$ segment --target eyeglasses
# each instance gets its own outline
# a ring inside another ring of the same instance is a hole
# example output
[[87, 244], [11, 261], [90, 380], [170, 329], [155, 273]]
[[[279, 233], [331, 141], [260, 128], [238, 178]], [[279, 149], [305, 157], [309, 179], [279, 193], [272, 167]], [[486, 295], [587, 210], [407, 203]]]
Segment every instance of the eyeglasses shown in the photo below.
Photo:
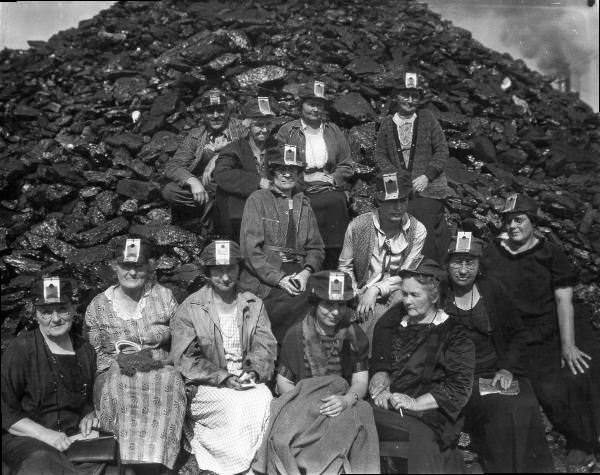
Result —
[[285, 174], [298, 175], [300, 171], [297, 167], [278, 167], [273, 169], [273, 173], [275, 174], [279, 174], [283, 175]]
[[474, 259], [458, 259], [454, 260], [454, 259], [449, 262], [449, 266], [455, 268], [459, 268], [463, 266], [464, 266], [468, 269], [474, 269], [478, 264], [478, 260]]
[[216, 112], [220, 114], [225, 114], [226, 112], [226, 107], [221, 105], [217, 105], [213, 106], [210, 106], [200, 107], [201, 111], [206, 114], [213, 114]]
[[55, 314], [55, 311], [58, 316], [64, 319], [69, 319], [73, 317], [72, 313], [69, 310], [69, 308], [61, 306], [60, 307], [52, 306], [45, 307], [41, 306], [37, 308], [37, 316], [45, 322], [51, 321]]

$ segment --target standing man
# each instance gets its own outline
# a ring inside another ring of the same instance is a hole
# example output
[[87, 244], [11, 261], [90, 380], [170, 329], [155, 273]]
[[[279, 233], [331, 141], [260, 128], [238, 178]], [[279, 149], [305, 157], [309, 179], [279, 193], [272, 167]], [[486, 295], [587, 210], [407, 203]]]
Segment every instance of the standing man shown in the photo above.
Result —
[[217, 184], [216, 197], [216, 212], [215, 217], [217, 233], [222, 237], [239, 242], [241, 218], [246, 200], [257, 189], [269, 189], [270, 183], [267, 174], [265, 160], [265, 151], [268, 146], [276, 143], [272, 136], [277, 110], [275, 101], [267, 97], [258, 97], [250, 100], [242, 109], [242, 116], [249, 125], [249, 134], [233, 142], [222, 150], [215, 165], [214, 178]]
[[438, 262], [444, 262], [450, 240], [450, 234], [444, 218], [444, 199], [451, 194], [444, 171], [449, 157], [448, 147], [441, 127], [431, 111], [417, 108], [424, 92], [419, 86], [420, 79], [416, 73], [405, 73], [404, 83], [396, 92], [395, 114], [383, 119], [378, 134], [374, 158], [381, 172], [386, 173], [397, 171], [408, 172], [411, 178], [413, 194], [408, 204], [408, 212], [424, 224], [427, 231], [427, 238], [422, 253]]
[[227, 99], [220, 89], [210, 89], [201, 95], [199, 105], [202, 112], [203, 123], [199, 127], [192, 129], [174, 155], [166, 164], [164, 174], [170, 181], [162, 190], [163, 198], [170, 203], [174, 222], [196, 231], [199, 226], [211, 226], [209, 217], [213, 203], [215, 187], [212, 177], [215, 161], [221, 149], [230, 142], [243, 136], [247, 133], [240, 120], [231, 117]]
[[413, 186], [407, 174], [394, 172], [378, 177], [376, 198], [377, 210], [360, 215], [350, 223], [345, 234], [344, 244], [339, 261], [339, 270], [347, 273], [351, 276], [359, 297], [357, 315], [371, 343], [376, 322], [383, 313], [401, 300], [400, 288], [402, 281], [398, 274], [399, 270], [406, 268], [410, 262], [420, 254], [426, 240], [427, 232], [424, 225], [413, 216], [407, 213], [408, 197]]

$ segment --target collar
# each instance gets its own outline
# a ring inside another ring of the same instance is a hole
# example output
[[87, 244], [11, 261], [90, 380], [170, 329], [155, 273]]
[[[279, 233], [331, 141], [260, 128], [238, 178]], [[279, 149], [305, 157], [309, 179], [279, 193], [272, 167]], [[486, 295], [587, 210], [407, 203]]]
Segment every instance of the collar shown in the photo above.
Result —
[[499, 236], [499, 243], [502, 248], [508, 253], [512, 255], [519, 255], [527, 252], [533, 250], [531, 249], [536, 249], [541, 241], [540, 239], [536, 237], [531, 245], [526, 248], [515, 251], [508, 245], [509, 238], [506, 232], [505, 232]]
[[[300, 126], [304, 132], [308, 127], [308, 125], [302, 120], [304, 119], [300, 119]], [[322, 120], [319, 128], [320, 133], [323, 133], [324, 127], [324, 123]]]
[[408, 118], [401, 117], [398, 113], [395, 113], [392, 119], [394, 123], [398, 126], [400, 126], [407, 123], [414, 123], [415, 120], [417, 116], [416, 111], [413, 115]]
[[[378, 212], [373, 212], [373, 223], [377, 232], [387, 237], [387, 236], [381, 228], [378, 215]], [[405, 213], [406, 218], [407, 218], [403, 224], [400, 233], [390, 237], [393, 238], [401, 233], [405, 234], [407, 233], [410, 226], [410, 217], [409, 219], [407, 213]]]
[[[435, 317], [432, 322], [433, 326], [437, 326], [445, 322], [449, 317], [449, 315], [442, 310], [441, 309], [436, 312], [436, 313]], [[402, 319], [400, 323], [401, 326], [405, 328], [408, 326], [409, 316], [407, 315], [402, 318]]]
[[260, 150], [257, 146], [254, 141], [251, 137], [248, 137], [248, 143], [253, 154], [256, 158], [260, 158], [258, 157], [264, 156], [265, 150]]

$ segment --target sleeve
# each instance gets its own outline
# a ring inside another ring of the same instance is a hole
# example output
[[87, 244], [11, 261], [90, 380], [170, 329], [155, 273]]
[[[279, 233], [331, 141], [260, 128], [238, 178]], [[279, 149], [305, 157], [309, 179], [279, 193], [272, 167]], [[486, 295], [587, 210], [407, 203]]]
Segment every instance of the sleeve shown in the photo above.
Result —
[[174, 298], [171, 290], [165, 287], [160, 286], [156, 286], [154, 300], [156, 303], [156, 308], [146, 310], [156, 312], [152, 319], [152, 324], [147, 335], [142, 335], [146, 339], [145, 343], [158, 347], [163, 345], [167, 350], [171, 339], [171, 332], [169, 324], [175, 313], [177, 307], [177, 303]]
[[354, 221], [351, 221], [348, 226], [345, 232], [343, 246], [338, 261], [338, 270], [346, 273], [351, 276], [353, 288], [356, 292], [358, 290], [358, 286], [354, 272], [353, 255], [353, 242], [352, 238], [354, 226]]
[[401, 269], [405, 269], [411, 264], [414, 259], [422, 253], [424, 245], [427, 235], [427, 231], [425, 226], [419, 221], [415, 218], [416, 223], [416, 227], [414, 237], [414, 242], [412, 248], [410, 252], [402, 264]]
[[11, 346], [2, 356], [1, 375], [1, 385], [0, 389], [1, 401], [2, 429], [6, 431], [15, 423], [24, 418], [30, 417], [23, 409], [21, 405], [21, 401], [25, 392], [26, 384], [26, 372], [29, 359], [23, 356], [28, 354], [20, 341], [15, 341]]
[[552, 282], [554, 289], [564, 287], [572, 287], [576, 285], [577, 281], [577, 272], [565, 253], [557, 245], [552, 245], [552, 261], [551, 266]]
[[239, 142], [233, 142], [222, 149], [216, 162], [213, 174], [215, 182], [221, 189], [230, 194], [246, 198], [259, 188], [260, 177], [256, 170], [246, 170], [242, 168], [239, 155]]
[[354, 163], [352, 159], [350, 146], [346, 137], [340, 128], [336, 124], [331, 124], [337, 144], [337, 152], [335, 169], [333, 173], [335, 184], [339, 186], [346, 186], [348, 182], [354, 174]]
[[475, 350], [473, 342], [469, 339], [465, 332], [458, 327], [454, 327], [450, 332], [444, 346], [439, 364], [442, 366], [444, 373], [442, 379], [433, 382], [429, 391], [436, 401], [440, 410], [453, 420], [456, 420], [469, 399], [472, 391], [475, 365]]
[[379, 170], [383, 173], [396, 171], [396, 167], [393, 162], [393, 158], [389, 154], [388, 142], [390, 141], [390, 134], [394, 132], [392, 125], [391, 118], [385, 117], [382, 122], [377, 135], [376, 144], [374, 155], [374, 160]]
[[372, 375], [380, 371], [385, 371], [391, 373], [392, 369], [392, 344], [395, 327], [399, 322], [398, 317], [399, 313], [397, 308], [393, 308], [384, 313], [375, 325], [372, 342], [371, 355], [369, 363], [370, 374]]
[[309, 201], [306, 197], [303, 201], [303, 205], [305, 209], [304, 215], [308, 221], [308, 228], [307, 239], [304, 245], [304, 249], [307, 254], [303, 265], [310, 265], [315, 272], [320, 271], [323, 261], [325, 257], [324, 244], [321, 236], [316, 218]]
[[260, 197], [253, 193], [246, 202], [242, 218], [240, 234], [240, 245], [242, 254], [246, 260], [246, 263], [261, 280], [272, 286], [277, 286], [280, 280], [285, 276], [284, 272], [269, 263], [263, 249], [265, 242], [263, 217], [260, 204]]
[[367, 371], [369, 370], [369, 343], [368, 338], [362, 329], [356, 323], [352, 323], [351, 326], [352, 338], [351, 347], [352, 369], [352, 373], [357, 373]]
[[430, 132], [432, 151], [432, 155], [425, 169], [425, 174], [430, 181], [435, 179], [444, 171], [449, 158], [449, 152], [444, 133], [438, 121], [431, 114], [431, 128]]
[[393, 292], [398, 291], [401, 287], [402, 282], [402, 278], [398, 275], [393, 275], [373, 284], [373, 286], [379, 289], [380, 293], [383, 298], [389, 297]]
[[[229, 375], [228, 371], [220, 367], [207, 359], [203, 350], [203, 345], [200, 341], [192, 323], [193, 310], [191, 304], [186, 301], [179, 306], [171, 323], [172, 336], [171, 355], [171, 359], [176, 367], [187, 381], [197, 385], [203, 384], [216, 386], [222, 384]], [[206, 345], [212, 345], [212, 341], [207, 341]]]
[[198, 144], [198, 136], [196, 133], [190, 132], [171, 159], [166, 163], [164, 173], [166, 177], [173, 181], [177, 181], [182, 186], [189, 178], [194, 176], [189, 170], [190, 166], [195, 159], [195, 155]]
[[277, 341], [272, 333], [269, 319], [263, 302], [259, 299], [258, 303], [259, 307], [259, 316], [255, 332], [253, 336], [250, 349], [243, 363], [243, 371], [255, 371], [259, 376], [260, 381], [267, 382], [270, 380], [273, 373], [277, 350]]
[[85, 323], [87, 331], [87, 336], [88, 340], [94, 349], [96, 354], [97, 362], [97, 372], [101, 373], [109, 369], [113, 361], [112, 354], [106, 351], [104, 339], [102, 336], [99, 322], [98, 305], [96, 297], [87, 307], [85, 317]]
[[281, 349], [278, 361], [277, 369], [277, 373], [294, 383], [298, 383], [300, 376], [294, 370], [295, 366], [294, 363], [298, 358], [294, 355], [300, 351], [298, 347], [301, 342], [297, 337], [296, 326], [292, 326], [286, 334], [282, 341]]
[[286, 123], [281, 126], [278, 131], [275, 137], [278, 142], [282, 144], [289, 143], [288, 141], [289, 131], [289, 127]]

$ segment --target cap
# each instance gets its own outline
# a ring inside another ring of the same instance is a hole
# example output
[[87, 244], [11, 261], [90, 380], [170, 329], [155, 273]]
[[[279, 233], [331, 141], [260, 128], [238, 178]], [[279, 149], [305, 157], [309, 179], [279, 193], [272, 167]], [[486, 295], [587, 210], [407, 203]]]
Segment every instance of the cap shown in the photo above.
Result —
[[204, 92], [200, 97], [199, 105], [201, 109], [205, 109], [210, 107], [219, 106], [227, 107], [227, 98], [221, 90], [217, 88], [213, 88]]
[[404, 76], [403, 81], [395, 90], [396, 94], [404, 92], [404, 93], [413, 92], [419, 94], [423, 93], [422, 85], [423, 79], [415, 72], [405, 72]]
[[310, 82], [301, 84], [298, 89], [298, 96], [302, 102], [307, 99], [317, 99], [322, 100], [326, 102], [330, 100], [328, 87], [326, 86], [325, 82], [316, 80]]
[[520, 193], [516, 193], [507, 197], [504, 208], [501, 213], [504, 214], [510, 214], [523, 213], [531, 216], [535, 216], [538, 214], [539, 208], [535, 200], [528, 196], [524, 194]]
[[452, 238], [449, 246], [448, 253], [449, 255], [456, 254], [468, 254], [475, 257], [480, 257], [483, 253], [483, 249], [484, 241], [473, 236], [471, 232], [463, 232], [459, 231], [456, 236]]
[[152, 256], [153, 252], [153, 247], [151, 243], [145, 239], [136, 237], [125, 237], [127, 238], [117, 240], [114, 250], [114, 259], [120, 264], [135, 264], [142, 265], [147, 263]]
[[266, 150], [265, 155], [266, 162], [270, 168], [275, 165], [286, 166], [295, 166], [299, 168], [305, 168], [306, 165], [295, 145], [285, 144], [275, 146], [271, 147]]
[[236, 264], [238, 264], [242, 259], [240, 248], [238, 244], [234, 241], [226, 240], [216, 240], [208, 244], [203, 250], [199, 258], [199, 263], [204, 266], [217, 266], [222, 265], [226, 266]]
[[435, 261], [422, 255], [420, 255], [413, 259], [408, 267], [400, 270], [399, 272], [399, 276], [422, 275], [434, 277], [440, 280], [444, 280], [446, 277], [446, 271]]
[[376, 199], [379, 201], [387, 201], [398, 200], [407, 198], [412, 190], [412, 183], [408, 174], [406, 173], [392, 172], [394, 173], [385, 173], [378, 176], [376, 182]]
[[72, 301], [72, 285], [69, 279], [57, 277], [45, 277], [35, 281], [31, 290], [34, 305], [45, 305], [69, 303]]
[[352, 300], [355, 296], [350, 275], [344, 272], [338, 271], [321, 271], [311, 275], [308, 280], [307, 287], [309, 294], [314, 295], [323, 300], [338, 301], [347, 301]]
[[242, 118], [253, 118], [276, 117], [279, 113], [279, 106], [275, 100], [266, 96], [259, 96], [251, 99], [245, 103], [241, 110]]

